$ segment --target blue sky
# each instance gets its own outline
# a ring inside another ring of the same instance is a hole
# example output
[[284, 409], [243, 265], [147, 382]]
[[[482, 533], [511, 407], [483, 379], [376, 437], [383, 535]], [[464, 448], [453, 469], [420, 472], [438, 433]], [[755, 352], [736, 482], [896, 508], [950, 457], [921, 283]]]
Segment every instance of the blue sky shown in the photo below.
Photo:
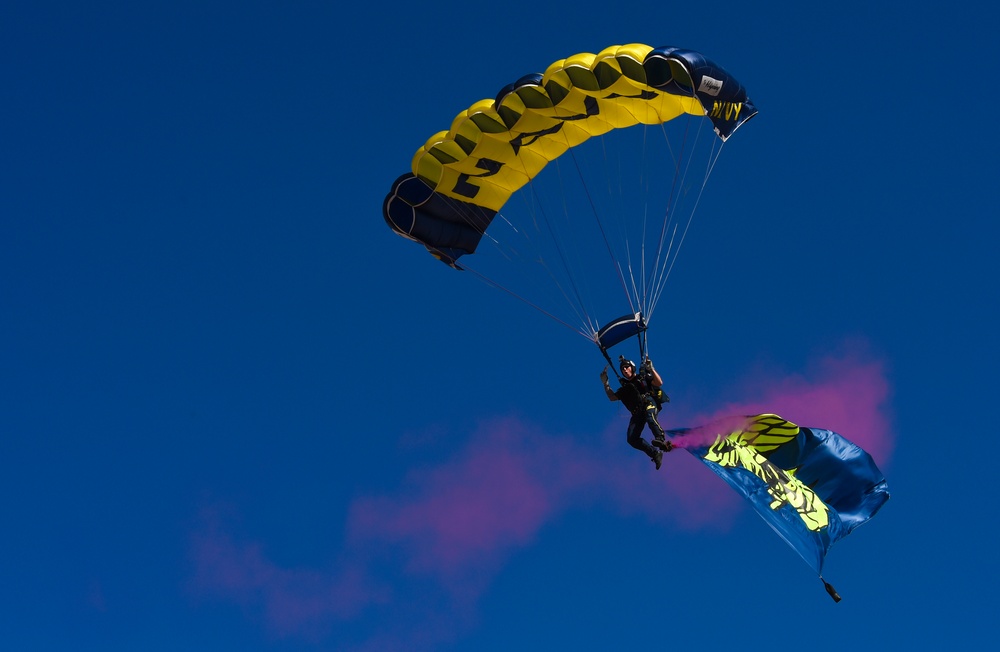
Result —
[[[175, 3], [7, 3], [0, 11], [3, 121], [0, 125], [0, 590], [0, 641], [13, 650], [462, 650], [764, 647], [780, 640], [816, 649], [930, 649], [984, 640], [997, 610], [989, 441], [996, 397], [995, 136], [988, 120], [996, 100], [995, 14], [960, 1], [940, 8], [903, 3], [661, 5], [611, 9], [608, 4], [363, 5], [346, 12], [333, 3]], [[659, 310], [649, 343], [672, 399], [663, 421], [678, 427], [749, 404], [840, 433], [870, 448], [894, 496], [874, 520], [832, 548], [824, 573], [845, 598], [834, 605], [807, 566], [709, 472], [679, 452], [658, 473], [624, 442], [625, 413], [605, 399], [597, 377], [603, 361], [594, 346], [501, 293], [433, 261], [421, 248], [390, 233], [380, 215], [383, 196], [419, 146], [469, 104], [567, 55], [631, 41], [701, 50], [740, 78], [761, 112], [727, 143]]]

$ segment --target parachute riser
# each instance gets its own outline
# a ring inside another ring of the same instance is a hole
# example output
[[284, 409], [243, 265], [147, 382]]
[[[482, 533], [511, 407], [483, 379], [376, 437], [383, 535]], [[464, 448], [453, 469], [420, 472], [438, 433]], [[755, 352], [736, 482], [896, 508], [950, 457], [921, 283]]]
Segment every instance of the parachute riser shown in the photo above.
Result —
[[618, 367], [613, 362], [606, 348], [598, 343], [599, 347], [608, 364], [612, 369], [620, 384], [622, 380]]

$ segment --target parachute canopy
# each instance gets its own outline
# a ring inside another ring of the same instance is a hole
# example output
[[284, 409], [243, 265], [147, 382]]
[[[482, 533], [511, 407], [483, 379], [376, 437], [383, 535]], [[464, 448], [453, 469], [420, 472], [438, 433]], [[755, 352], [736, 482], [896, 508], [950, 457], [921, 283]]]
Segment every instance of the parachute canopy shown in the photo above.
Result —
[[609, 47], [597, 54], [581, 53], [551, 64], [544, 74], [530, 74], [502, 88], [495, 99], [478, 101], [455, 118], [450, 129], [433, 135], [414, 155], [411, 170], [397, 178], [383, 204], [384, 219], [394, 232], [424, 245], [432, 255], [454, 267], [461, 256], [474, 253], [497, 213], [514, 192], [531, 180], [550, 162], [586, 140], [618, 128], [665, 123], [685, 114], [704, 116], [710, 120], [719, 139], [723, 141], [757, 112], [743, 87], [732, 76], [697, 52], [673, 47], [653, 48], [642, 43]]
[[[645, 354], [645, 334], [724, 142], [757, 111], [744, 88], [733, 76], [697, 52], [678, 48], [630, 44], [609, 47], [596, 54], [580, 53], [550, 64], [544, 73], [528, 74], [502, 88], [494, 98], [477, 101], [453, 118], [450, 129], [434, 134], [414, 153], [410, 169], [395, 180], [383, 203], [383, 217], [393, 232], [423, 245], [434, 257], [505, 292], [596, 343], [607, 357], [607, 348], [636, 335]], [[609, 318], [627, 313], [639, 316], [609, 323]]]

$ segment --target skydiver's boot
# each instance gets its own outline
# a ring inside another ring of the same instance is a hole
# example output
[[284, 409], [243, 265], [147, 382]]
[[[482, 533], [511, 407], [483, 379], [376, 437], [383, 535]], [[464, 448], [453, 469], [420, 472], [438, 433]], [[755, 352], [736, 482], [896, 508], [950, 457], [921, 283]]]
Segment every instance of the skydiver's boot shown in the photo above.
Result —
[[671, 442], [666, 440], [664, 435], [656, 435], [651, 445], [663, 452], [669, 452], [673, 450], [674, 446]]
[[650, 458], [655, 464], [656, 470], [658, 470], [661, 468], [663, 455], [663, 451], [655, 449], [653, 453]]

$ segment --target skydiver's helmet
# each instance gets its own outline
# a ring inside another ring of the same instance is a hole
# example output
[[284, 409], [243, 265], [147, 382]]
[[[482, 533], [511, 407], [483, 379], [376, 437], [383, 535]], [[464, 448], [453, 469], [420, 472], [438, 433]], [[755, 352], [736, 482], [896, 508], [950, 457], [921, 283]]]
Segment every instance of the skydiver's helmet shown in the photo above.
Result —
[[[619, 356], [619, 368], [622, 375], [628, 378], [634, 377], [636, 372], [636, 367], [634, 363], [630, 360], [626, 359], [622, 356]], [[630, 374], [626, 374], [625, 371], [626, 368], [630, 368]]]

